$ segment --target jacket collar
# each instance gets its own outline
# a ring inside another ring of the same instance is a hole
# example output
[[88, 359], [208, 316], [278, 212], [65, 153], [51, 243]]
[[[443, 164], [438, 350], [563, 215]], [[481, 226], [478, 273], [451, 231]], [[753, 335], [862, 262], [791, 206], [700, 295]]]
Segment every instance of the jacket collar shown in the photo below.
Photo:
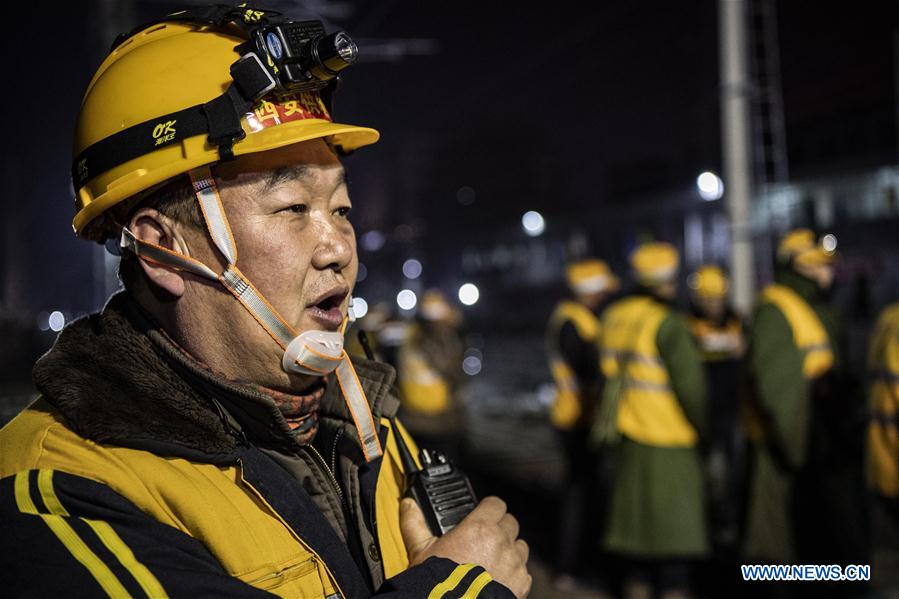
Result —
[[775, 282], [788, 287], [798, 294], [808, 303], [817, 303], [822, 301], [825, 295], [820, 289], [815, 281], [803, 275], [788, 267], [781, 267], [775, 273]]
[[[147, 450], [161, 455], [217, 463], [231, 463], [236, 459], [238, 446], [245, 441], [245, 434], [279, 440], [286, 444], [293, 437], [269, 390], [254, 384], [230, 381], [190, 357], [168, 337], [164, 331], [141, 311], [125, 292], [113, 296], [102, 312], [77, 320], [63, 330], [52, 349], [36, 363], [33, 373], [34, 382], [47, 401], [56, 407], [68, 425], [79, 435], [97, 442]], [[389, 394], [395, 375], [391, 367], [376, 362], [353, 361], [378, 425], [378, 416], [393, 417], [399, 404]], [[345, 421], [352, 420], [334, 381], [330, 382], [320, 407], [320, 416]]]

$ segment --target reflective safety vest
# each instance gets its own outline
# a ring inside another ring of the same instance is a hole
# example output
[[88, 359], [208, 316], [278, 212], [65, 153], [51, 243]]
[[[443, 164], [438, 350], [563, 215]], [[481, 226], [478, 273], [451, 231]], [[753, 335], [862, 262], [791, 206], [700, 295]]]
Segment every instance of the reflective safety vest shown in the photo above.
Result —
[[698, 439], [697, 432], [686, 416], [672, 388], [669, 373], [658, 351], [656, 339], [661, 323], [672, 313], [668, 307], [649, 297], [636, 296], [620, 300], [608, 308], [602, 317], [602, 371], [608, 379], [619, 377], [621, 387], [616, 422], [619, 433], [637, 442], [658, 447], [695, 447]]
[[899, 302], [887, 308], [879, 319], [872, 338], [868, 362], [871, 376], [870, 397], [871, 419], [868, 430], [868, 478], [874, 489], [886, 497], [899, 498]]
[[[556, 394], [550, 410], [551, 423], [556, 427], [565, 430], [572, 428], [581, 417], [584, 411], [584, 403], [592, 399], [583, 397], [576, 375], [560, 353], [559, 344], [559, 336], [562, 328], [566, 322], [571, 322], [584, 343], [596, 345], [598, 351], [600, 324], [593, 312], [579, 302], [564, 300], [557, 305], [550, 317], [547, 329], [547, 340], [546, 347], [551, 372], [556, 388]], [[592, 400], [599, 401], [598, 396]]]
[[416, 340], [420, 333], [417, 328], [411, 332], [398, 353], [398, 373], [400, 394], [403, 407], [410, 411], [425, 415], [438, 415], [448, 411], [451, 407], [450, 387], [444, 377], [430, 365], [425, 355], [419, 348]]
[[742, 324], [738, 318], [731, 318], [722, 326], [717, 326], [707, 319], [693, 316], [687, 318], [690, 330], [706, 362], [737, 359], [742, 354], [744, 343]]
[[807, 380], [818, 378], [833, 367], [834, 356], [828, 335], [822, 323], [810, 305], [798, 294], [787, 286], [773, 283], [762, 292], [762, 301], [776, 306], [786, 318], [792, 331], [794, 341], [803, 357], [803, 373]]

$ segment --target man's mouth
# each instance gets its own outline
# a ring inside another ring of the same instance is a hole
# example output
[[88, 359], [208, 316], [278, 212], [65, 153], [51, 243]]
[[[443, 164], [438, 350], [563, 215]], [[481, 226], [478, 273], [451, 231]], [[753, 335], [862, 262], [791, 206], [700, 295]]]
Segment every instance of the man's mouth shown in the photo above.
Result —
[[327, 330], [338, 330], [344, 319], [342, 305], [346, 297], [349, 292], [348, 288], [342, 286], [333, 288], [319, 296], [315, 301], [306, 308], [307, 313]]

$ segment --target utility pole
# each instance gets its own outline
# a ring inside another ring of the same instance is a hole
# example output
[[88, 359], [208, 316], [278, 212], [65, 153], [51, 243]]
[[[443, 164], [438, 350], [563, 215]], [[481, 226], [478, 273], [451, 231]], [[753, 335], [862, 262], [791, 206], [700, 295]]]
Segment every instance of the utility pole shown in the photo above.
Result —
[[721, 84], [721, 101], [723, 168], [725, 190], [724, 199], [726, 203], [731, 233], [731, 276], [733, 283], [733, 300], [736, 308], [743, 314], [747, 314], [753, 303], [755, 282], [750, 214], [752, 163], [749, 105], [751, 88], [748, 73], [747, 48], [747, 0], [719, 0], [719, 64]]

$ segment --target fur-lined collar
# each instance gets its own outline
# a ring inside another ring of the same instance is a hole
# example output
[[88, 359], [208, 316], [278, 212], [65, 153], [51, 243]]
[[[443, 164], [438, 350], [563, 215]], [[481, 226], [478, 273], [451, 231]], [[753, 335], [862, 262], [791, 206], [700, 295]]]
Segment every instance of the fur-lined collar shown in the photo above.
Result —
[[[235, 432], [233, 414], [242, 425], [248, 413], [252, 421], [275, 436], [283, 433], [288, 440], [290, 430], [270, 394], [263, 387], [224, 379], [186, 355], [158, 326], [144, 315], [124, 292], [112, 297], [102, 312], [79, 319], [64, 329], [51, 350], [36, 363], [33, 372], [34, 382], [44, 398], [58, 410], [69, 427], [80, 435], [96, 442], [147, 450], [161, 455], [217, 463], [233, 463], [242, 435]], [[397, 409], [397, 401], [389, 394], [395, 377], [394, 369], [384, 364], [363, 360], [353, 362], [378, 424], [378, 416], [393, 417]], [[330, 381], [320, 409], [320, 417], [347, 422], [353, 421], [334, 381]]]

